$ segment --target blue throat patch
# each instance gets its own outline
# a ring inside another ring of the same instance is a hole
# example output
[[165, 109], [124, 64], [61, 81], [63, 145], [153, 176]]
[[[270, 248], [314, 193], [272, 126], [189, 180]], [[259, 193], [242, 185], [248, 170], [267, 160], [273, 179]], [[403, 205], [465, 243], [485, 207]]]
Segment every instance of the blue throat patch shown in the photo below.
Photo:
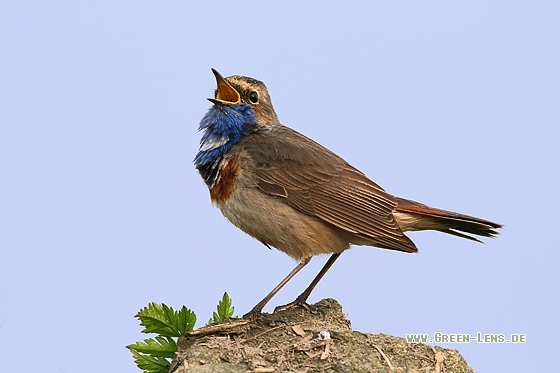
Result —
[[208, 111], [202, 119], [199, 126], [199, 131], [203, 131], [199, 151], [195, 157], [194, 164], [197, 169], [208, 186], [212, 187], [216, 181], [219, 175], [219, 164], [224, 154], [229, 150], [231, 146], [240, 141], [250, 130], [254, 128], [257, 122], [253, 108], [249, 104], [243, 103], [232, 105], [222, 105], [214, 104]]

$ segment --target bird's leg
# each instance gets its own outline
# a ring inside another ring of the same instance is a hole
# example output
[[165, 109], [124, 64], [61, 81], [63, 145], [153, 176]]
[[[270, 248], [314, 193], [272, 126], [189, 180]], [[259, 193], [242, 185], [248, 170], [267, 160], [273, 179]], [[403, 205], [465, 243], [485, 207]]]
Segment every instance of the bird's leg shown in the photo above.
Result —
[[278, 291], [291, 279], [304, 267], [308, 264], [312, 257], [309, 257], [302, 260], [276, 287], [255, 306], [254, 305], [253, 309], [243, 316], [244, 319], [250, 318], [255, 319], [263, 318], [261, 313], [263, 308]]
[[331, 255], [331, 256], [318, 274], [313, 280], [309, 286], [292, 302], [281, 306], [277, 306], [274, 311], [296, 307], [300, 307], [305, 309], [314, 314], [319, 313], [323, 313], [323, 311], [316, 307], [310, 305], [306, 302], [311, 293], [315, 287], [319, 282], [325, 274], [339, 257], [341, 253], [335, 253]]

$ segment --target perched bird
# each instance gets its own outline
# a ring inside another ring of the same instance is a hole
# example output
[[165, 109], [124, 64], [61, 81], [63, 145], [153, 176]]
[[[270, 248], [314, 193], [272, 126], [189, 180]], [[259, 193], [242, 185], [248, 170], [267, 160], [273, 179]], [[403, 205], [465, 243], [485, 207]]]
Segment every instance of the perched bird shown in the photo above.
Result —
[[281, 308], [300, 306], [316, 312], [306, 301], [313, 289], [339, 256], [353, 244], [371, 246], [411, 253], [419, 251], [403, 231], [434, 230], [481, 242], [470, 234], [492, 238], [503, 225], [483, 219], [435, 208], [391, 195], [357, 169], [328, 149], [296, 131], [280, 123], [274, 109], [267, 89], [263, 82], [249, 77], [239, 76], [222, 77], [216, 70], [212, 69], [217, 81], [216, 97], [207, 99], [213, 104], [201, 121], [199, 129], [203, 133], [194, 163], [209, 189], [211, 200], [230, 222], [268, 247], [274, 247], [299, 261], [293, 271], [244, 317], [259, 317], [264, 306], [279, 290], [317, 254], [332, 254], [325, 265], [306, 290], [291, 303]]

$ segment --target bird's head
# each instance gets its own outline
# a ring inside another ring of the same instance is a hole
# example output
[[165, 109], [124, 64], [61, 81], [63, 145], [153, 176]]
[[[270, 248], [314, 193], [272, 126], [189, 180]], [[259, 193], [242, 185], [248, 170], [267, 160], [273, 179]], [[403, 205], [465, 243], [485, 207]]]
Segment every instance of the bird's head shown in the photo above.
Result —
[[217, 86], [214, 98], [207, 99], [214, 104], [202, 119], [198, 128], [203, 133], [200, 143], [200, 148], [194, 160], [195, 165], [209, 186], [213, 185], [218, 175], [217, 168], [222, 158], [230, 148], [251, 132], [256, 131], [280, 124], [272, 105], [266, 86], [260, 81], [252, 78], [241, 76], [232, 76], [225, 78], [216, 70], [212, 69], [217, 81]]
[[215, 97], [207, 99], [216, 105], [223, 106], [249, 105], [253, 110], [258, 123], [262, 125], [266, 125], [279, 124], [278, 118], [275, 112], [267, 89], [264, 83], [256, 79], [248, 77], [235, 75], [224, 78], [216, 69], [211, 69], [216, 78], [217, 86], [215, 93]]

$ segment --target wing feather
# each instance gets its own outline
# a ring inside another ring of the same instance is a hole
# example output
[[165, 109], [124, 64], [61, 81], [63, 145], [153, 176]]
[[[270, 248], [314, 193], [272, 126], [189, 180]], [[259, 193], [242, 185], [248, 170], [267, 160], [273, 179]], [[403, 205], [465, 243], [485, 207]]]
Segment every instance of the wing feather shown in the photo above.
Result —
[[415, 245], [400, 229], [393, 215], [397, 205], [397, 199], [386, 192], [378, 185], [337, 155], [312, 140], [285, 126], [278, 126], [271, 129], [261, 136], [255, 135], [244, 138], [243, 151], [253, 160], [257, 182], [257, 187], [265, 193], [279, 198], [294, 209], [324, 221], [357, 236], [373, 245], [385, 248], [409, 252], [417, 251]]

